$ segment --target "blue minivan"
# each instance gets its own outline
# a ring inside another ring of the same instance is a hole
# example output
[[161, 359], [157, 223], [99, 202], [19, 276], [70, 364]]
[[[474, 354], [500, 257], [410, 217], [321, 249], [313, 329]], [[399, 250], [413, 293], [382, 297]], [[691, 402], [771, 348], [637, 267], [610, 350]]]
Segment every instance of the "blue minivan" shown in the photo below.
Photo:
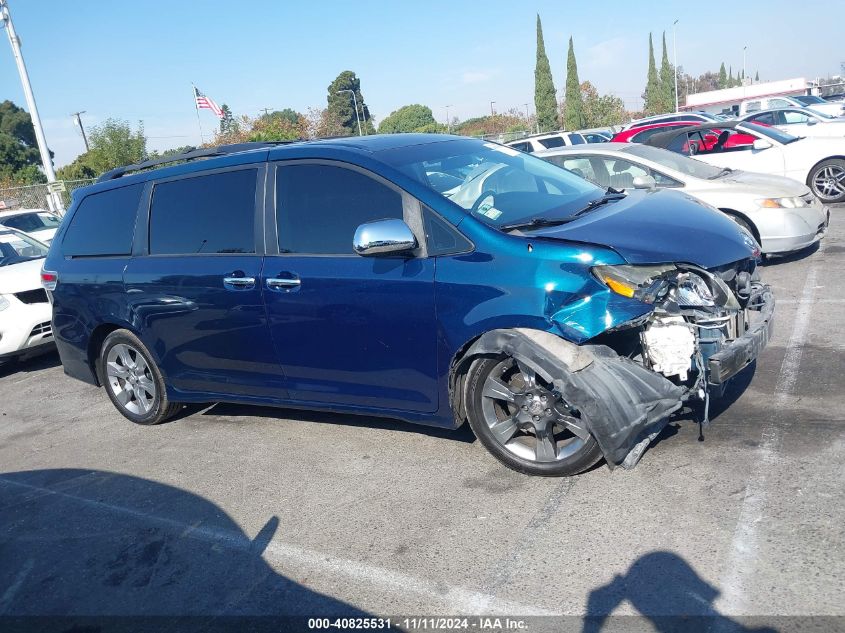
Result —
[[113, 170], [76, 196], [52, 244], [41, 278], [53, 304], [53, 331], [66, 374], [103, 388], [121, 415], [138, 424], [159, 424], [186, 403], [227, 401], [382, 416], [454, 429], [467, 421], [482, 444], [505, 465], [531, 475], [569, 475], [583, 471], [604, 457], [610, 467], [632, 465], [676, 409], [720, 392], [726, 381], [752, 362], [769, 338], [774, 303], [770, 289], [759, 280], [755, 240], [726, 216], [676, 191], [604, 190], [554, 165], [498, 144], [447, 135], [400, 134], [277, 144], [246, 144], [204, 149]]

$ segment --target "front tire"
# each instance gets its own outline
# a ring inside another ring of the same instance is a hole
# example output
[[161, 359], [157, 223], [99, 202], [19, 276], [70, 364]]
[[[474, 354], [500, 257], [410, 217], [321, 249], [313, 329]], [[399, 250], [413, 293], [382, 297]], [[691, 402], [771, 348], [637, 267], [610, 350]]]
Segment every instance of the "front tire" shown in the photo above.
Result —
[[467, 379], [467, 417], [470, 425], [479, 440], [492, 455], [507, 467], [525, 474], [544, 476], [568, 476], [578, 474], [591, 467], [601, 459], [600, 448], [580, 418], [580, 414], [565, 401], [564, 397], [523, 362], [508, 356], [478, 359], [471, 365]]
[[113, 332], [106, 337], [101, 348], [98, 366], [99, 380], [116, 409], [125, 417], [136, 424], [153, 425], [165, 421], [180, 409], [181, 405], [168, 402], [163, 376], [146, 348], [138, 338], [128, 330], [121, 329]]
[[808, 177], [808, 184], [816, 196], [823, 202], [829, 204], [845, 202], [845, 159], [828, 159], [815, 166]]

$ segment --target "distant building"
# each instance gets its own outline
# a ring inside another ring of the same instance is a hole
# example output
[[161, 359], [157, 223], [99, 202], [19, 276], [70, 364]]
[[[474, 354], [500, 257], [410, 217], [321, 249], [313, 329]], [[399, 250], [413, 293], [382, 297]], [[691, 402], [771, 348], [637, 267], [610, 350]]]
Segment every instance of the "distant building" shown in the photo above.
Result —
[[748, 83], [742, 86], [687, 95], [687, 103], [679, 108], [683, 111], [704, 111], [712, 114], [731, 113], [738, 111], [739, 104], [744, 100], [763, 97], [819, 94], [818, 82], [808, 80], [803, 78], [797, 78], [767, 82]]

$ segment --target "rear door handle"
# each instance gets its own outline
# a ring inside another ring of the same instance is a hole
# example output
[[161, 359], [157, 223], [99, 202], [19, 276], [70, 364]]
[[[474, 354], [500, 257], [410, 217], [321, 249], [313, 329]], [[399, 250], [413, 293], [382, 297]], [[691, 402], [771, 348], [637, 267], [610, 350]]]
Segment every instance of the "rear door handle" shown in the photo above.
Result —
[[223, 284], [226, 289], [233, 290], [247, 290], [255, 288], [255, 277], [238, 277], [228, 276], [223, 278]]
[[289, 290], [294, 288], [298, 288], [301, 284], [301, 280], [297, 278], [267, 278], [266, 283], [267, 287], [272, 290]]

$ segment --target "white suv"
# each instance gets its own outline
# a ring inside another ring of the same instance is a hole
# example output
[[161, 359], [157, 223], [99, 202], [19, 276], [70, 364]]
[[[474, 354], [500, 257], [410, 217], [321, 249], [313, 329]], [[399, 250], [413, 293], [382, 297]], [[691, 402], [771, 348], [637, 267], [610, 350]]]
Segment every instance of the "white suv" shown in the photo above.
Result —
[[30, 234], [39, 241], [49, 245], [61, 223], [61, 219], [53, 213], [40, 209], [18, 209], [10, 211], [0, 211], [0, 228], [9, 227]]
[[586, 144], [587, 140], [579, 133], [571, 132], [556, 132], [552, 133], [531, 136], [506, 143], [506, 145], [515, 149], [528, 153], [572, 145]]
[[23, 233], [9, 228], [0, 227], [0, 364], [17, 357], [27, 357], [48, 349], [47, 345], [53, 343], [51, 323], [51, 307], [47, 293], [41, 286], [41, 267], [48, 250], [47, 246]]
[[817, 111], [834, 116], [842, 116], [845, 112], [845, 104], [821, 101], [822, 103], [815, 102], [809, 105], [797, 97], [785, 96], [779, 96], [775, 97], [765, 97], [745, 100], [740, 103], [739, 110], [739, 115], [742, 116], [754, 111], [792, 107], [805, 108], [809, 107]]

